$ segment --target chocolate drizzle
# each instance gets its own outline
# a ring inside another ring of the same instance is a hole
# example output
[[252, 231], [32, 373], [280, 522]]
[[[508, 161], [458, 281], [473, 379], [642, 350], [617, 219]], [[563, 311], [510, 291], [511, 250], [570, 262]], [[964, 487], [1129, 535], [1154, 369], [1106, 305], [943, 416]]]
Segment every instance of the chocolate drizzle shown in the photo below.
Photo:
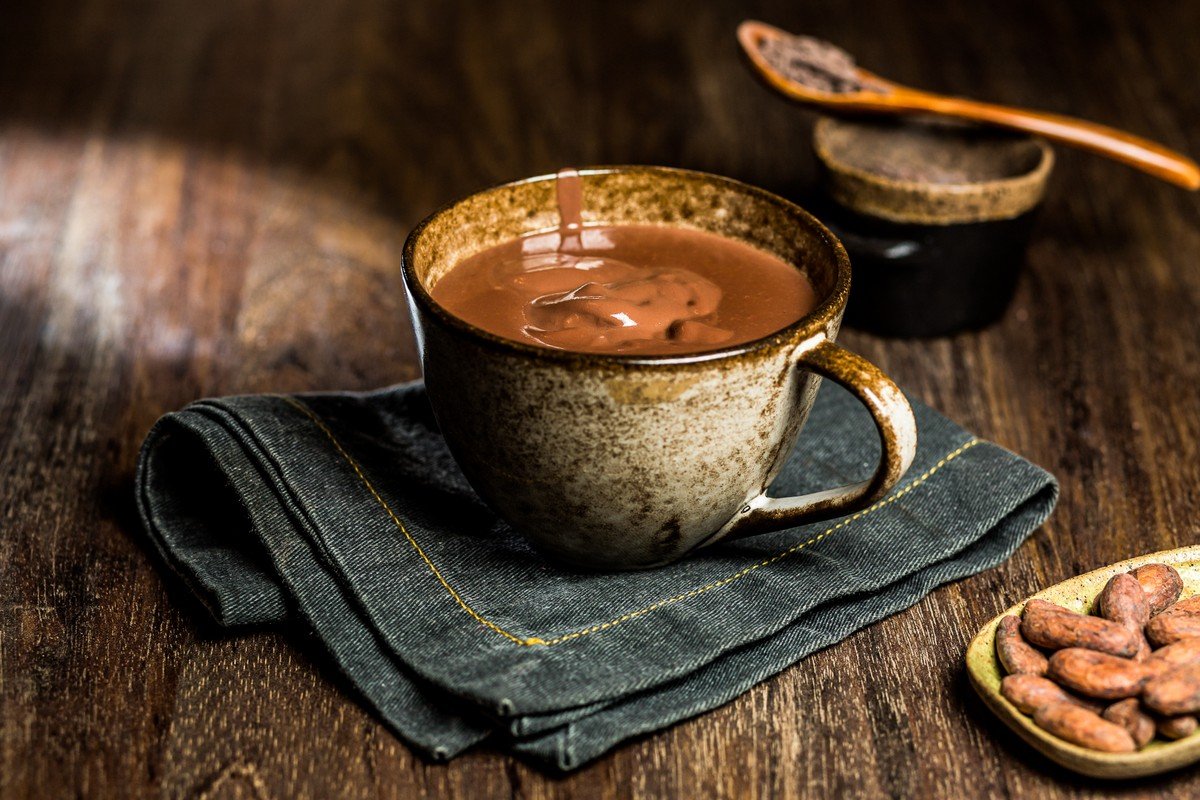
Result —
[[559, 228], [560, 240], [558, 252], [570, 252], [579, 250], [582, 246], [580, 238], [582, 227], [582, 182], [577, 170], [573, 168], [563, 168], [558, 171], [556, 178], [556, 196], [560, 221]]

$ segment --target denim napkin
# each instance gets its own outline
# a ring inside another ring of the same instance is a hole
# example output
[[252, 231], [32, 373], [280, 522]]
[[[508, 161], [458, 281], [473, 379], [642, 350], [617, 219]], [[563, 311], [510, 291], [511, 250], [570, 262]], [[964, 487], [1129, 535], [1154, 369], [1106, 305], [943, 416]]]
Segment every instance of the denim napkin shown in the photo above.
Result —
[[[706, 548], [675, 565], [644, 571], [587, 575], [559, 567], [539, 555], [475, 496], [443, 444], [421, 383], [362, 394], [265, 395], [202, 400], [159, 420], [143, 445], [137, 475], [137, 501], [147, 532], [163, 558], [223, 626], [277, 624], [295, 616], [307, 624], [363, 700], [402, 738], [432, 759], [448, 759], [484, 739], [558, 770], [572, 770], [628, 738], [716, 708], [805, 656], [910, 605], [939, 585], [989, 568], [1005, 560], [1052, 511], [1058, 486], [1048, 472], [963, 430], [929, 408], [914, 402], [920, 440], [916, 461], [895, 491], [872, 507], [844, 518]], [[878, 437], [863, 408], [841, 388], [824, 383], [796, 450], [773, 486], [775, 494], [797, 494], [851, 482], [870, 475], [878, 455]]]

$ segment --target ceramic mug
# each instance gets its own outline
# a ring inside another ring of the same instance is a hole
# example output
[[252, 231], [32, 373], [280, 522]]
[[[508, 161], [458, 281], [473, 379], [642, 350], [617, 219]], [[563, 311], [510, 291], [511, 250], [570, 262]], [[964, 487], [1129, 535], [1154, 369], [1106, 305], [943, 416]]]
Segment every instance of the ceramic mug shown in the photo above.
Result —
[[[765, 338], [704, 353], [656, 356], [585, 354], [534, 346], [498, 337], [455, 317], [432, 300], [429, 288], [465, 257], [513, 238], [559, 225], [553, 174], [497, 186], [454, 203], [425, 218], [409, 235], [403, 251], [402, 270], [418, 340], [429, 399], [450, 450], [469, 482], [494, 511], [551, 557], [588, 569], [649, 567], [672, 561], [703, 545], [841, 515], [869, 505], [895, 485], [912, 461], [916, 444], [915, 420], [902, 392], [877, 367], [834, 344], [850, 287], [850, 264], [843, 246], [812, 216], [787, 200], [731, 179], [685, 170], [641, 166], [582, 169], [583, 223], [683, 225], [740, 240], [774, 254], [807, 274], [820, 301], [804, 318]], [[795, 444], [823, 376], [847, 387], [870, 410], [882, 443], [882, 459], [870, 480], [798, 497], [769, 498], [765, 492]]]

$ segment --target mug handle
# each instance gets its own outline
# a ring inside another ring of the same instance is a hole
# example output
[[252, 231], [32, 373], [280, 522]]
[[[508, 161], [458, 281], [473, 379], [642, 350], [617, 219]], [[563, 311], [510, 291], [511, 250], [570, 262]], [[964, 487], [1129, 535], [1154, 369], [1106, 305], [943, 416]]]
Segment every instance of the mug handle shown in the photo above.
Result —
[[917, 438], [916, 425], [911, 406], [895, 383], [873, 364], [822, 336], [815, 345], [798, 351], [795, 365], [837, 382], [856, 396], [868, 408], [879, 434], [882, 450], [880, 462], [872, 479], [828, 490], [793, 497], [773, 498], [763, 493], [748, 502], [730, 524], [725, 535], [713, 538], [721, 541], [768, 532], [843, 515], [863, 508], [883, 497], [900, 479], [915, 457]]

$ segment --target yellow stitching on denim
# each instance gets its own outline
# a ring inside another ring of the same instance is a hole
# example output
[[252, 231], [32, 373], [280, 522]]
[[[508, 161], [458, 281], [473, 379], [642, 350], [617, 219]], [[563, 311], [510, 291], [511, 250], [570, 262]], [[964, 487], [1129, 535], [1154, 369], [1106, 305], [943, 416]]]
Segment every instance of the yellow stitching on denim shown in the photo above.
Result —
[[471, 607], [448, 582], [408, 530], [325, 423], [307, 406], [294, 398], [284, 396], [285, 400], [310, 418], [324, 434], [381, 506], [437, 579], [458, 605], [479, 623], [517, 644], [525, 646], [548, 646], [562, 643], [606, 630], [659, 609], [691, 598], [737, 581], [756, 570], [770, 565], [819, 542], [838, 530], [900, 499], [926, 482], [930, 477], [964, 452], [981, 443], [978, 439], [971, 439], [945, 456], [902, 489], [866, 508], [841, 520], [814, 537], [793, 546], [771, 557], [746, 567], [730, 576], [660, 601], [600, 624], [549, 639], [517, 636], [485, 618]]
[[525, 646], [543, 644], [543, 640], [536, 637], [526, 638], [515, 635], [480, 615], [468, 604], [448, 582], [424, 551], [399, 518], [365, 475], [359, 465], [345, 450], [329, 428], [325, 424], [307, 405], [291, 397], [284, 397], [285, 400], [308, 416], [327, 437], [339, 453], [350, 465], [360, 480], [366, 487], [426, 564], [436, 578], [460, 607], [479, 623], [514, 642]]
[[982, 441], [977, 439], [972, 439], [947, 455], [907, 486], [894, 494], [840, 521], [816, 536], [795, 545], [769, 558], [751, 565], [728, 577], [670, 598], [659, 601], [644, 608], [592, 627], [546, 640], [545, 645], [553, 645], [605, 630], [668, 605], [683, 601], [736, 581], [756, 570], [770, 565], [821, 541], [836, 531], [865, 516], [896, 501], [924, 483], [947, 463]]

